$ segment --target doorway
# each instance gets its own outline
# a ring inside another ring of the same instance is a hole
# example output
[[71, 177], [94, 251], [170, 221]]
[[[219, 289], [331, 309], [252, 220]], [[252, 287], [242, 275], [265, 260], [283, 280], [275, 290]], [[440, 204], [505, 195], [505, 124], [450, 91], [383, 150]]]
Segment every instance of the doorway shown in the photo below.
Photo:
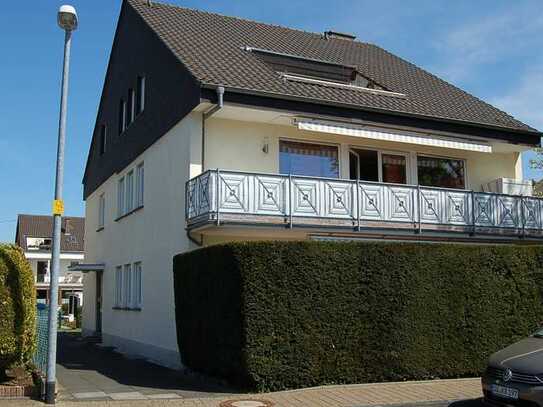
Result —
[[95, 273], [96, 279], [96, 301], [95, 306], [96, 312], [95, 331], [96, 335], [100, 336], [102, 332], [102, 272], [98, 271]]

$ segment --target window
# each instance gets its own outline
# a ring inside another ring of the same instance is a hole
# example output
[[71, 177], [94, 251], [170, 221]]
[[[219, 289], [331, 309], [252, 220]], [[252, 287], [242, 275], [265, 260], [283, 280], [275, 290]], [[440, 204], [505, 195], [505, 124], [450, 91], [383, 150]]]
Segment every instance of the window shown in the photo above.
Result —
[[285, 174], [338, 178], [339, 174], [338, 148], [334, 146], [315, 144], [286, 141], [280, 141], [280, 173]]
[[407, 159], [405, 155], [399, 154], [381, 154], [382, 166], [382, 178], [383, 182], [388, 183], [407, 184]]
[[107, 136], [107, 129], [105, 125], [101, 125], [100, 128], [99, 148], [99, 154], [102, 155], [106, 152]]
[[142, 163], [137, 166], [136, 173], [136, 207], [138, 208], [143, 206], [144, 204], [144, 164]]
[[49, 262], [47, 261], [38, 261], [37, 264], [37, 271], [36, 282], [39, 283], [45, 283], [49, 281], [46, 277], [48, 273], [49, 266]]
[[121, 99], [120, 103], [119, 112], [119, 135], [123, 133], [126, 128], [127, 124], [127, 108], [126, 103], [125, 101]]
[[133, 304], [134, 308], [141, 308], [142, 304], [142, 267], [141, 262], [136, 262], [138, 263], [134, 263], [133, 270]]
[[375, 150], [357, 149], [359, 148], [351, 149], [349, 157], [350, 161], [350, 178], [365, 181], [405, 184], [409, 183], [409, 177], [408, 164], [409, 162], [407, 153], [389, 153]]
[[123, 287], [123, 308], [132, 308], [132, 271], [131, 264], [124, 264]]
[[128, 124], [130, 124], [134, 121], [136, 114], [136, 97], [135, 92], [133, 89], [129, 89], [128, 94]]
[[123, 176], [119, 181], [118, 184], [118, 204], [117, 213], [118, 217], [119, 217], [125, 214], [125, 181]]
[[420, 185], [450, 188], [465, 189], [465, 164], [464, 160], [443, 158], [424, 156], [417, 156], [417, 165], [418, 181]]
[[114, 300], [115, 307], [122, 307], [123, 305], [123, 271], [122, 266], [118, 266], [117, 268], [116, 266], [115, 279], [115, 302]]
[[128, 263], [123, 266], [117, 266], [115, 274], [115, 307], [118, 308], [140, 310], [142, 303], [142, 266], [140, 261], [133, 264]]
[[134, 202], [134, 173], [135, 172], [131, 171], [127, 173], [126, 178], [126, 196], [125, 213], [131, 212], [134, 208], [133, 204]]
[[378, 151], [372, 150], [367, 150], [355, 149], [350, 151], [350, 179], [357, 179], [365, 181], [370, 181], [379, 182], [379, 162]]
[[99, 201], [98, 220], [98, 226], [99, 228], [103, 228], [105, 223], [105, 195], [103, 192], [99, 197]]
[[145, 77], [141, 76], [140, 75], [137, 79], [136, 111], [137, 115], [143, 112], [145, 105]]
[[51, 250], [52, 240], [51, 238], [36, 238], [28, 237], [26, 238], [27, 248], [29, 250]]

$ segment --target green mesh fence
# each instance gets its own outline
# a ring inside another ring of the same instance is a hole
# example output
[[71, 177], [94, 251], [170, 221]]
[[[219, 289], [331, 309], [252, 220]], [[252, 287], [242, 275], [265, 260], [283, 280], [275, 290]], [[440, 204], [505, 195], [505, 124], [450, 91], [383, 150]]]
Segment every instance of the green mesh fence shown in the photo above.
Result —
[[33, 358], [33, 362], [37, 369], [40, 370], [44, 375], [46, 371], [47, 362], [48, 334], [48, 311], [47, 307], [38, 307], [36, 317], [36, 349]]

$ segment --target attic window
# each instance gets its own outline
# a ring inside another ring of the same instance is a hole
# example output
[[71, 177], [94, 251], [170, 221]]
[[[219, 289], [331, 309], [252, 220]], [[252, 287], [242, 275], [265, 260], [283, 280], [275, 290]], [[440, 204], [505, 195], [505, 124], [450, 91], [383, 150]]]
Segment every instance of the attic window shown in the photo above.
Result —
[[327, 86], [367, 91], [370, 93], [391, 96], [406, 97], [402, 94], [388, 91], [387, 89], [361, 74], [354, 65], [348, 65], [289, 54], [281, 53], [263, 49], [250, 47], [244, 47], [245, 50], [253, 53], [260, 59], [281, 75], [281, 77], [287, 80], [317, 84]]
[[247, 47], [244, 49], [253, 53], [277, 72], [304, 76], [343, 83], [351, 83], [357, 79], [358, 74], [356, 66], [346, 65], [289, 54], [281, 53], [257, 48]]

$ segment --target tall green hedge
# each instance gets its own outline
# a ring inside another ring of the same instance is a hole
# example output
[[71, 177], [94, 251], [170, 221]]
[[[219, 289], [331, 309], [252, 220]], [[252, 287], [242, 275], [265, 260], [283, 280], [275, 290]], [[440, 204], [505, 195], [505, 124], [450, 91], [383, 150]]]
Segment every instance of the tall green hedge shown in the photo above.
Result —
[[5, 369], [14, 366], [23, 366], [30, 362], [35, 347], [35, 320], [36, 306], [34, 282], [32, 270], [21, 249], [12, 245], [0, 245], [0, 377], [2, 377]]
[[531, 333], [543, 319], [542, 293], [543, 248], [512, 246], [473, 246], [453, 244], [422, 244], [323, 242], [247, 242], [214, 246], [179, 255], [174, 258], [175, 295], [178, 342], [183, 362], [191, 368], [258, 390], [273, 390], [326, 384], [475, 376], [483, 371], [487, 357], [493, 352]]

